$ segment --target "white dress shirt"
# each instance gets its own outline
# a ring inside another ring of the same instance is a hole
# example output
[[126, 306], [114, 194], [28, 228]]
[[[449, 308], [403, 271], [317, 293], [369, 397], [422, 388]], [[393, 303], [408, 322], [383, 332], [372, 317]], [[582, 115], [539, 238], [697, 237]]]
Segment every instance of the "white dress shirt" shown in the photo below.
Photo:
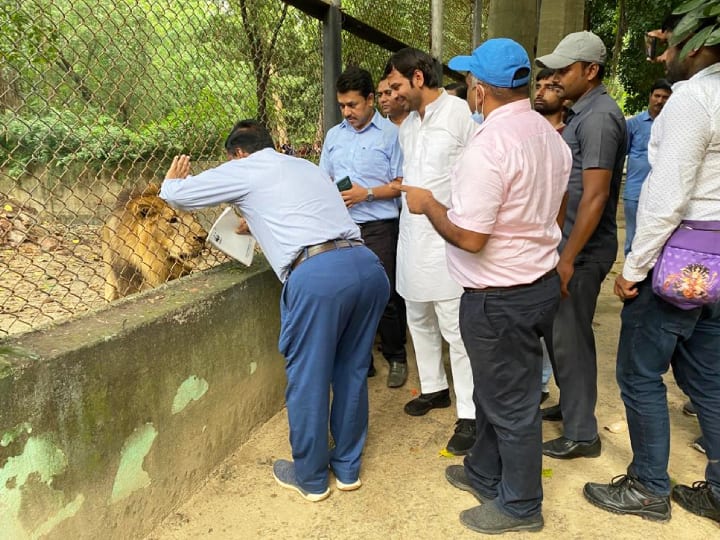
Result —
[[699, 72], [687, 81], [679, 82], [673, 86], [673, 93], [653, 125], [648, 151], [651, 172], [642, 187], [637, 214], [637, 231], [623, 269], [623, 277], [632, 282], [642, 281], [654, 266], [665, 242], [683, 220], [720, 220], [720, 63], [716, 63]]
[[[399, 136], [404, 158], [403, 168], [404, 184], [431, 190], [436, 200], [449, 208], [451, 204], [450, 171], [478, 126], [472, 119], [467, 102], [449, 94], [443, 90], [437, 99], [426, 106], [423, 120], [416, 111], [411, 112], [401, 126]], [[408, 210], [403, 195], [403, 207], [401, 212], [397, 259], [397, 292], [407, 300], [421, 302], [446, 300], [460, 297], [463, 291], [461, 286], [451, 278], [447, 265], [445, 242], [435, 230], [426, 216], [411, 214]]]

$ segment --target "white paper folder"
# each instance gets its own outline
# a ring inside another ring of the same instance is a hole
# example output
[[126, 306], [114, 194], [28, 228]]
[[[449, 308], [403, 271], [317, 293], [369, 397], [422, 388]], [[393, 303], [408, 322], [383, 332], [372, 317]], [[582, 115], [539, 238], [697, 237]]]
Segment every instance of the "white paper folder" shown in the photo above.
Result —
[[215, 247], [221, 251], [248, 266], [252, 263], [256, 241], [250, 234], [237, 234], [235, 231], [239, 223], [239, 219], [231, 207], [225, 208], [225, 210], [214, 223], [208, 235], [209, 242]]

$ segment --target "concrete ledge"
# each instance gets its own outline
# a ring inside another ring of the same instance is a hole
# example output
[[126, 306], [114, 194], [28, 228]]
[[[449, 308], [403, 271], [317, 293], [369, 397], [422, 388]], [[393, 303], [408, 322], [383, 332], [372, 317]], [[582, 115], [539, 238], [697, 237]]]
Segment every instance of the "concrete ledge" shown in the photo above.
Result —
[[231, 264], [186, 278], [74, 320], [0, 342], [0, 536], [17, 540], [28, 538], [81, 538], [126, 539], [142, 537], [204, 482], [209, 472], [245, 440], [253, 428], [271, 417], [282, 407], [285, 387], [284, 361], [278, 351], [280, 283], [262, 258], [249, 269]]

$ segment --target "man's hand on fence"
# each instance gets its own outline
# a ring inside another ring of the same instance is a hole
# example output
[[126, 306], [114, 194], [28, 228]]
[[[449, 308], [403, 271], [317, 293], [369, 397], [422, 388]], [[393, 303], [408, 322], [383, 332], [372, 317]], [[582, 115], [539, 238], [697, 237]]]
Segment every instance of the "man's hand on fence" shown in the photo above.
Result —
[[187, 177], [190, 171], [190, 159], [188, 155], [180, 155], [174, 157], [171, 165], [166, 174], [165, 179], [183, 179]]

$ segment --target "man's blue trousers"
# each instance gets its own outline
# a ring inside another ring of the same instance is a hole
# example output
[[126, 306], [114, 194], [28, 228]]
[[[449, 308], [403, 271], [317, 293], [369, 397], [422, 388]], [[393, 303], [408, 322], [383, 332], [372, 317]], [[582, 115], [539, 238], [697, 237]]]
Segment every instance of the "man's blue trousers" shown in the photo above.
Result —
[[[390, 288], [386, 274], [378, 258], [364, 246], [326, 251], [302, 262], [291, 273], [284, 286], [281, 297], [281, 329], [279, 349], [286, 359], [287, 386], [286, 397], [290, 430], [290, 439], [297, 481], [304, 490], [311, 493], [322, 493], [327, 489], [329, 467], [341, 482], [352, 483], [358, 479], [368, 424], [367, 366], [379, 320], [388, 301]], [[334, 442], [334, 448], [329, 450], [328, 425]]]

